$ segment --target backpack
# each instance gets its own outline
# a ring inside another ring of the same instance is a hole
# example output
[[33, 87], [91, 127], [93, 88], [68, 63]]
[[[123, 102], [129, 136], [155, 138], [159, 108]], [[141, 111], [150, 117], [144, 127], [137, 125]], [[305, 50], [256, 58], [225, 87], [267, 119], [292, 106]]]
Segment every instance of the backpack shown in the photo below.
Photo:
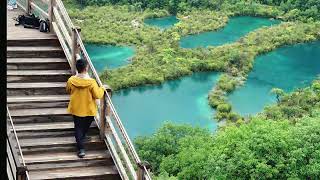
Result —
[[40, 22], [40, 29], [39, 27], [40, 32], [50, 32], [49, 20], [47, 19], [45, 20], [41, 19]]
[[15, 24], [16, 26], [21, 25], [23, 25], [25, 29], [26, 28], [33, 28], [38, 29], [40, 26], [40, 19], [33, 14], [29, 14], [27, 15], [20, 15], [15, 19], [18, 23]]

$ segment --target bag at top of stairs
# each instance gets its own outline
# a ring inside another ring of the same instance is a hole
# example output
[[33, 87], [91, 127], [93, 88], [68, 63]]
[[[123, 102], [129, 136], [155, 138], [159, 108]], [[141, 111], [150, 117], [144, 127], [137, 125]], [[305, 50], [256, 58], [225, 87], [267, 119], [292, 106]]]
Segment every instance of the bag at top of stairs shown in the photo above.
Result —
[[39, 27], [40, 32], [50, 32], [49, 21], [48, 19], [44, 20], [42, 18], [40, 21], [40, 29]]
[[21, 25], [23, 25], [25, 29], [26, 28], [33, 28], [38, 29], [40, 26], [40, 19], [33, 14], [29, 14], [25, 15], [20, 15], [16, 18], [13, 20], [15, 20], [19, 23], [15, 24], [16, 26]]

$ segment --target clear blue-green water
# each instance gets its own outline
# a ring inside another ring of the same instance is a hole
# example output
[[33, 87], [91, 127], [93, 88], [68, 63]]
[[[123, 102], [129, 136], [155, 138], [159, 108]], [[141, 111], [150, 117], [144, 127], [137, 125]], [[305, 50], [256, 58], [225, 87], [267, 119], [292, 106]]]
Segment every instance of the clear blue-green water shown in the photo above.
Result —
[[197, 34], [193, 35], [189, 35], [181, 38], [180, 43], [181, 48], [193, 48], [200, 47], [217, 46], [237, 41], [239, 39], [249, 33], [249, 32], [264, 26], [269, 26], [281, 23], [279, 20], [273, 20], [266, 18], [255, 17], [245, 16], [234, 17], [230, 18], [226, 26], [216, 31], [210, 31]]
[[107, 45], [91, 44], [86, 44], [85, 46], [88, 53], [95, 67], [99, 74], [100, 73], [104, 71], [102, 70], [108, 69], [112, 69], [120, 67], [130, 63], [130, 57], [131, 59], [134, 55], [135, 52], [133, 47], [124, 47]]
[[276, 97], [270, 93], [272, 88], [280, 88], [288, 92], [292, 91], [297, 88], [302, 88], [308, 86], [320, 73], [320, 41], [307, 43], [283, 47], [269, 53], [257, 57], [255, 61], [253, 70], [249, 73], [248, 78], [245, 84], [233, 93], [229, 95], [229, 99], [235, 111], [243, 115], [248, 115], [255, 114], [263, 110], [263, 107], [276, 102]]
[[175, 17], [177, 16], [168, 16], [166, 17], [158, 18], [154, 18], [146, 19], [145, 18], [144, 23], [152, 26], [156, 26], [160, 28], [161, 29], [166, 29], [171, 27], [175, 24], [179, 22], [179, 20]]
[[123, 123], [130, 137], [133, 138], [140, 135], [149, 135], [155, 132], [165, 121], [169, 121], [181, 124], [189, 124], [206, 128], [212, 131], [216, 129], [217, 125], [215, 120], [213, 120], [213, 111], [208, 104], [207, 95], [216, 82], [218, 75], [217, 73], [209, 72], [201, 72], [199, 73], [194, 73], [193, 75], [176, 80], [168, 81], [161, 85], [149, 86], [143, 86], [122, 90], [113, 94], [112, 100]]

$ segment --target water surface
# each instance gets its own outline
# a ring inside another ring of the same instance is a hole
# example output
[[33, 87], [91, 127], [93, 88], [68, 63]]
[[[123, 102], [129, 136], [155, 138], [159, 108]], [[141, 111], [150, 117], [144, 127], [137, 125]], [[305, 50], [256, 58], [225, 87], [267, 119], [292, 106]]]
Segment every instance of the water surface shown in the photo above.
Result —
[[216, 31], [212, 31], [204, 32], [199, 34], [191, 35], [186, 36], [181, 38], [180, 45], [183, 48], [194, 48], [198, 47], [217, 46], [237, 41], [239, 39], [249, 33], [249, 32], [264, 26], [269, 26], [281, 23], [279, 20], [273, 20], [266, 18], [246, 16], [239, 16], [237, 17], [231, 17], [225, 27], [220, 29]]
[[270, 93], [271, 89], [276, 87], [282, 89], [287, 92], [290, 92], [297, 88], [302, 88], [308, 86], [320, 73], [320, 41], [308, 43], [294, 45], [280, 48], [264, 55], [258, 56], [255, 61], [253, 70], [249, 73], [248, 78], [245, 84], [229, 96], [229, 100], [232, 104], [235, 111], [243, 115], [255, 114], [263, 110], [263, 107], [276, 102], [275, 96]]
[[166, 16], [168, 17], [156, 18], [145, 19], [144, 23], [148, 24], [148, 25], [160, 27], [158, 28], [162, 29], [166, 29], [171, 27], [175, 24], [179, 22], [179, 20], [175, 17], [177, 16]]
[[143, 86], [124, 90], [114, 93], [112, 99], [114, 104], [123, 123], [131, 138], [133, 138], [139, 135], [149, 135], [155, 132], [165, 121], [169, 121], [177, 123], [184, 123], [196, 126], [197, 125], [212, 130], [212, 131], [216, 129], [216, 123], [213, 119], [213, 111], [208, 104], [207, 95], [216, 82], [218, 75], [217, 73], [207, 72], [201, 72], [199, 73], [195, 73], [191, 76], [185, 77], [178, 80], [167, 81], [163, 85], [147, 86]]
[[91, 44], [86, 44], [85, 46], [88, 53], [95, 67], [99, 74], [100, 73], [104, 71], [102, 70], [108, 69], [112, 69], [120, 67], [130, 63], [130, 57], [131, 59], [134, 55], [134, 49], [131, 47], [124, 47], [107, 45]]

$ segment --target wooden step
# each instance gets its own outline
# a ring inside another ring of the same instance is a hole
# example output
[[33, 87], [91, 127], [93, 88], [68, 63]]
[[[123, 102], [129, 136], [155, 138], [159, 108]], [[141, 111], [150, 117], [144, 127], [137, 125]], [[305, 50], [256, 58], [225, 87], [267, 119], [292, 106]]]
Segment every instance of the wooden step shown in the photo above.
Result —
[[35, 95], [62, 95], [67, 94], [65, 89], [66, 85], [66, 82], [44, 82], [38, 83], [35, 82], [31, 83], [7, 83], [7, 96], [16, 96]]
[[[28, 124], [16, 124], [15, 127], [16, 131], [19, 132], [39, 132], [37, 131], [44, 132], [55, 132], [69, 130], [73, 130], [74, 128], [74, 122], [56, 122], [54, 123], [46, 123]], [[94, 122], [93, 122], [90, 127], [97, 127], [96, 123]]]
[[72, 75], [71, 70], [10, 70], [8, 71], [7, 72], [7, 76], [50, 76], [67, 75]]
[[56, 36], [52, 34], [51, 36], [49, 35], [45, 37], [41, 37], [25, 38], [11, 38], [7, 40], [7, 46], [45, 46], [49, 45], [56, 46], [60, 46], [59, 40], [58, 40]]
[[[113, 161], [109, 157], [100, 159], [100, 158], [97, 159], [95, 158], [86, 157], [82, 159], [77, 158], [77, 159], [73, 161], [63, 162], [48, 163], [36, 164], [28, 164], [27, 166], [29, 171], [44, 170], [50, 170], [62, 168], [72, 168], [98, 166], [108, 166], [113, 165]], [[75, 150], [73, 153], [73, 157], [75, 156], [75, 154], [74, 156]]]
[[[67, 137], [62, 137], [64, 138], [59, 137], [47, 138], [26, 139], [23, 139], [20, 143], [21, 147], [26, 148], [40, 148], [61, 147], [65, 147], [69, 145], [71, 145], [75, 146], [76, 144], [75, 137], [73, 136], [69, 136]], [[97, 136], [91, 136], [89, 141], [86, 141], [87, 144], [99, 144], [103, 143], [102, 139], [101, 141], [99, 135], [95, 135]]]
[[[77, 149], [75, 144], [70, 144], [72, 145], [61, 146], [43, 147], [22, 148], [21, 148], [24, 155], [29, 155], [42, 153], [47, 152], [52, 152], [56, 153], [61, 152], [77, 152]], [[86, 150], [87, 151], [96, 150], [94, 151], [101, 150], [106, 150], [107, 148], [104, 142], [100, 141], [102, 142], [96, 143], [83, 142]]]
[[79, 179], [94, 180], [92, 179], [116, 180], [121, 179], [115, 166], [95, 166], [93, 167], [89, 167], [69, 168], [65, 168], [50, 170], [34, 171], [30, 171], [30, 179], [35, 180], [45, 180], [56, 179], [54, 180], [62, 179], [66, 180], [75, 179]]
[[60, 115], [69, 115], [68, 111], [67, 113], [67, 108], [43, 108], [41, 109], [22, 109], [12, 110], [10, 111], [11, 115], [13, 118], [18, 116], [22, 117], [27, 116], [43, 116]]
[[70, 97], [69, 95], [46, 95], [44, 96], [11, 96], [7, 97], [7, 103], [28, 103], [35, 102], [33, 103], [46, 102], [56, 102], [65, 101], [69, 101]]
[[[34, 115], [28, 116], [16, 116], [13, 118], [13, 122], [16, 124], [27, 124], [42, 123], [46, 123], [63, 122], [73, 122], [73, 117], [70, 115], [69, 114], [65, 115], [58, 114], [56, 115], [44, 115], [38, 116]], [[9, 105], [10, 111], [14, 111], [14, 109], [11, 109]]]
[[12, 82], [65, 82], [69, 79], [68, 78], [72, 76], [71, 70], [8, 70], [7, 73], [7, 82], [11, 83]]
[[65, 58], [65, 55], [61, 47], [59, 46], [15, 46], [8, 46], [7, 49], [7, 57], [10, 58], [20, 58], [18, 57], [25, 58], [33, 58], [31, 57], [43, 58], [47, 57], [54, 58]]
[[[17, 132], [19, 139], [24, 139], [41, 138], [59, 137], [61, 137], [74, 136], [74, 129], [63, 129], [65, 130], [53, 131], [40, 131], [32, 132], [28, 131], [24, 132]], [[99, 134], [99, 129], [95, 126], [93, 126], [89, 128], [87, 135], [90, 136]]]
[[77, 161], [78, 162], [95, 159], [95, 160], [111, 158], [110, 154], [108, 150], [104, 150], [100, 151], [86, 151], [86, 155], [84, 159], [80, 159], [76, 154], [78, 152], [74, 151], [76, 152], [45, 152], [43, 153], [26, 155], [24, 156], [25, 162], [27, 165], [32, 164], [42, 164], [46, 163], [71, 162]]
[[7, 70], [49, 70], [53, 69], [58, 70], [63, 70], [70, 69], [70, 66], [67, 60], [63, 58], [8, 58], [7, 61]]
[[32, 102], [26, 103], [20, 103], [8, 104], [8, 106], [11, 110], [26, 109], [36, 109], [40, 108], [42, 109], [55, 107], [56, 108], [63, 108], [67, 109], [69, 102], [67, 101], [59, 101], [57, 102], [40, 102], [36, 103]]
[[69, 95], [51, 95], [47, 96], [15, 96], [7, 97], [7, 100], [8, 106], [10, 110], [21, 109], [26, 109], [51, 108], [53, 107], [58, 108], [67, 108], [69, 103]]

